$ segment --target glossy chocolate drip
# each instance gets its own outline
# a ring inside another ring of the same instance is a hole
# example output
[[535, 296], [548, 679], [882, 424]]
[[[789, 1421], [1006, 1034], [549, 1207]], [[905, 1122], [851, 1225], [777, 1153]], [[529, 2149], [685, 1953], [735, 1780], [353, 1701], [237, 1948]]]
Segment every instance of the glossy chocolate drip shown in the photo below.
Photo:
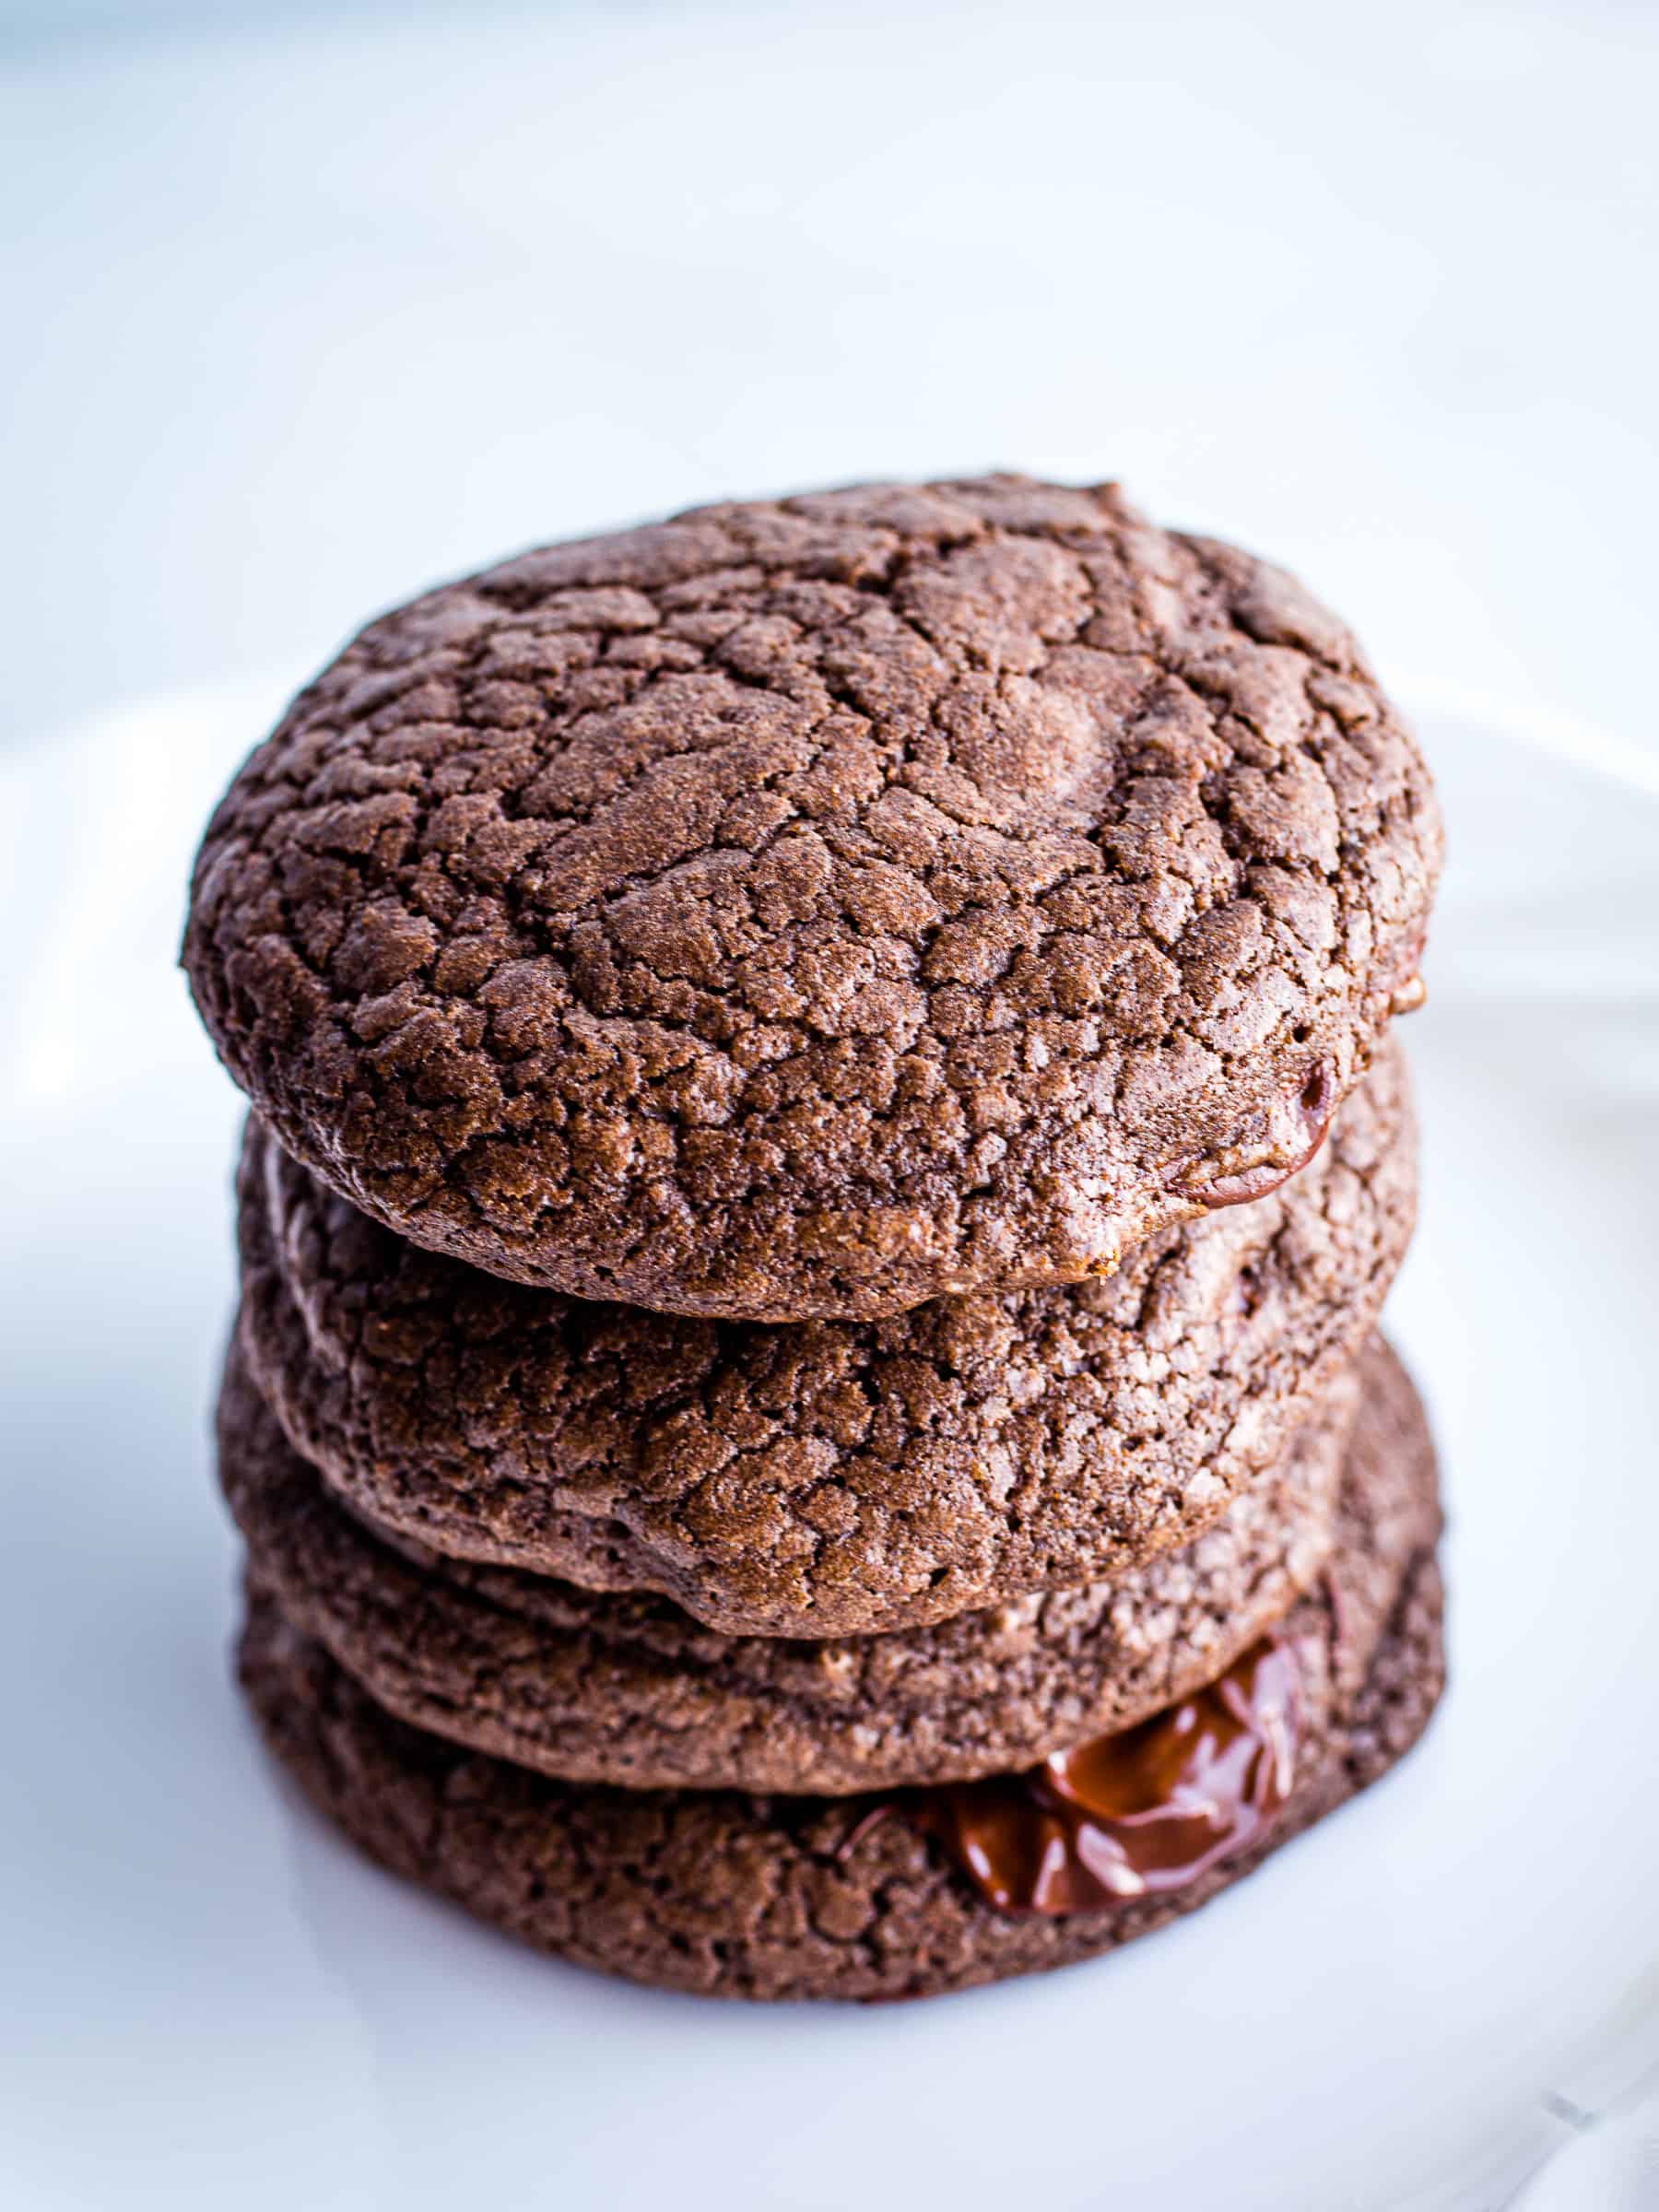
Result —
[[1427, 1000], [1427, 989], [1418, 967], [1426, 946], [1426, 931], [1419, 931], [1407, 947], [1395, 971], [1394, 982], [1384, 987], [1383, 994], [1387, 1016], [1394, 1017], [1406, 1015], [1419, 1008]]
[[1265, 1160], [1232, 1173], [1186, 1186], [1187, 1194], [1210, 1211], [1265, 1197], [1308, 1164], [1324, 1143], [1335, 1111], [1335, 1086], [1329, 1069], [1318, 1062], [1306, 1076], [1294, 1107], [1300, 1133], [1299, 1148], [1288, 1161]]
[[1133, 1729], [1092, 1739], [1023, 1773], [918, 1791], [865, 1818], [848, 1843], [889, 1809], [899, 1809], [944, 1847], [990, 1905], [1004, 1912], [1053, 1914], [1088, 1911], [1179, 1888], [1252, 1844], [1285, 1800], [1291, 1785], [1299, 1716], [1297, 1665], [1290, 1646], [1272, 1635], [1251, 1647], [1219, 1680]]

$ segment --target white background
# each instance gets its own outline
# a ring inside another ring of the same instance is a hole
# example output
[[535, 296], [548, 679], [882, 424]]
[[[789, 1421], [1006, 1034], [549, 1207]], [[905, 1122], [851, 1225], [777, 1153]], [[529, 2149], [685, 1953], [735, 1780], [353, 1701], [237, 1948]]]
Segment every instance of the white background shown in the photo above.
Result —
[[[7, 1565], [0, 1638], [8, 1771], [0, 1799], [0, 2205], [24, 2212], [343, 2212], [641, 2204], [749, 2212], [1144, 2206], [1292, 2212], [1495, 2206], [1549, 2134], [1541, 2090], [1596, 2100], [1653, 2054], [1659, 1780], [1652, 1752], [1653, 1116], [1659, 1099], [1653, 649], [1659, 14], [1640, 5], [1148, 7], [305, 7], [0, 0], [0, 1380]], [[1435, 1734], [1396, 1778], [1213, 1912], [1107, 1967], [934, 2007], [763, 2015], [628, 1992], [527, 1958], [361, 1868], [274, 1787], [226, 1684], [234, 1549], [212, 1498], [204, 1420], [230, 1292], [227, 1176], [237, 1113], [170, 969], [190, 846], [217, 788], [293, 684], [372, 608], [519, 544], [731, 492], [997, 464], [1126, 482], [1161, 516], [1233, 534], [1297, 565], [1358, 624], [1421, 723], [1448, 795], [1453, 857], [1413, 1044], [1427, 1126], [1425, 1225], [1394, 1312], [1435, 1410], [1453, 1502], [1454, 1691]], [[1623, 790], [1546, 753], [1626, 767]]]
[[1644, 0], [1346, 7], [1321, 1], [913, 6], [903, 0], [735, 6], [258, 6], [255, 0], [0, 0], [7, 61], [0, 85], [0, 606], [10, 638], [0, 712], [14, 742], [31, 743], [85, 711], [225, 672], [318, 661], [370, 610], [517, 545], [706, 498], [877, 474], [1005, 466], [1124, 481], [1163, 517], [1235, 535], [1297, 565], [1357, 621], [1395, 679], [1423, 673], [1651, 743], [1653, 522], [1659, 504], [1659, 10]]

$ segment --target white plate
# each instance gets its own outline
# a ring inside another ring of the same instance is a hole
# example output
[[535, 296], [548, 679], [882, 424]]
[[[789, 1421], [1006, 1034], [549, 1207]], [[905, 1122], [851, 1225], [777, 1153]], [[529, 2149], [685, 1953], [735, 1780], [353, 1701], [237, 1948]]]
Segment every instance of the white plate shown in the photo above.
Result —
[[1659, 1482], [1653, 1444], [1659, 1078], [1659, 803], [1458, 714], [1423, 718], [1446, 798], [1453, 854], [1430, 959], [1430, 1005], [1408, 1025], [1426, 1135], [1425, 1219], [1390, 1318], [1430, 1398], [1450, 1493], [1453, 1690], [1427, 1742], [1396, 1774], [1199, 1916], [1103, 1964], [936, 2004], [873, 2009], [726, 2007], [614, 1985], [530, 1956], [358, 1862], [266, 1769], [228, 1684], [234, 1550], [212, 1491], [204, 1423], [231, 1292], [228, 1173], [238, 1112], [170, 968], [189, 851], [214, 793], [281, 694], [274, 684], [134, 711], [4, 774], [3, 1150], [8, 1571], [0, 1633], [7, 1699], [0, 2199], [15, 2208], [238, 2206], [240, 2212], [672, 2204], [687, 2212], [866, 2212], [1159, 2206], [1162, 2212], [1496, 2204], [1555, 2127], [1538, 2100], [1617, 2019], [1642, 2044], [1655, 1981], [1659, 1775], [1652, 1741]]

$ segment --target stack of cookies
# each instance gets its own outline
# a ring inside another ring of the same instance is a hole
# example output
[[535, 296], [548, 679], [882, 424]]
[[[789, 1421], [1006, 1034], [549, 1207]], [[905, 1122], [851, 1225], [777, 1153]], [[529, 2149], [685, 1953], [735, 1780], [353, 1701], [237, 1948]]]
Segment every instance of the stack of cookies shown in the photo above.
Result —
[[523, 557], [375, 622], [305, 691], [230, 786], [199, 854], [184, 959], [213, 1041], [253, 1102], [238, 1182], [242, 1300], [218, 1409], [219, 1469], [249, 1554], [241, 1680], [276, 1757], [372, 1856], [550, 1952], [638, 1980], [749, 1997], [922, 1995], [1099, 1954], [1201, 1903], [1390, 1766], [1420, 1733], [1441, 1686], [1435, 1465], [1414, 1390], [1374, 1327], [1414, 1218], [1415, 1133], [1390, 1017], [1412, 1007], [1441, 836], [1424, 765], [1345, 629], [1287, 576], [1220, 544], [1154, 529], [1118, 493], [1003, 477], [738, 504]]

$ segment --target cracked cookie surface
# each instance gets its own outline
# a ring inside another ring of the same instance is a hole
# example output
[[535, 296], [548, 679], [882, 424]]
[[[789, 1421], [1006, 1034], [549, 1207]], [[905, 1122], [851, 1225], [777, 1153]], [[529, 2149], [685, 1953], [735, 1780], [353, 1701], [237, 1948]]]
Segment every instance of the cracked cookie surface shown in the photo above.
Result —
[[1159, 1233], [1104, 1281], [935, 1302], [881, 1323], [735, 1324], [590, 1303], [504, 1282], [412, 1247], [328, 1192], [252, 1123], [240, 1179], [241, 1341], [256, 1382], [297, 1448], [366, 1519], [446, 1555], [525, 1569], [596, 1589], [656, 1591], [727, 1633], [822, 1637], [922, 1625], [1033, 1591], [1103, 1581], [1194, 1538], [1241, 1491], [1269, 1474], [1292, 1434], [1316, 1413], [1372, 1324], [1412, 1230], [1416, 1147], [1402, 1059], [1391, 1047], [1337, 1112], [1327, 1145], [1300, 1174], [1265, 1198]]
[[630, 1790], [560, 1783], [450, 1743], [389, 1717], [335, 1660], [286, 1620], [273, 1593], [252, 1580], [241, 1677], [271, 1749], [317, 1805], [370, 1855], [526, 1942], [592, 1969], [702, 1994], [765, 1999], [919, 1997], [1098, 1956], [1202, 1904], [1394, 1764], [1426, 1726], [1443, 1682], [1441, 1585], [1433, 1550], [1439, 1522], [1433, 1455], [1408, 1385], [1370, 1431], [1371, 1480], [1351, 1457], [1336, 1547], [1320, 1588], [1291, 1610], [1279, 1632], [1297, 1654], [1300, 1715], [1289, 1794], [1262, 1841], [1178, 1890], [1100, 1911], [1048, 1917], [1000, 1913], [985, 1903], [935, 1843], [901, 1817], [867, 1821], [881, 1797], [796, 1798], [698, 1790]]
[[1440, 855], [1439, 818], [1420, 757], [1345, 629], [1288, 576], [1227, 547], [1152, 528], [1110, 486], [1076, 489], [1003, 477], [707, 508], [663, 524], [530, 553], [374, 622], [299, 698], [220, 802], [198, 856], [183, 957], [199, 1007], [223, 1059], [288, 1148], [344, 1195], [416, 1241], [518, 1280], [675, 1311], [759, 1319], [883, 1317], [940, 1295], [1082, 1280], [1226, 1189], [1254, 1188], [1306, 1151], [1312, 1107], [1347, 1093], [1411, 987]]
[[289, 1622], [324, 1645], [386, 1710], [427, 1731], [565, 1779], [656, 1788], [695, 1786], [811, 1794], [958, 1780], [1022, 1768], [1085, 1738], [1125, 1729], [1215, 1678], [1311, 1588], [1330, 1549], [1345, 1456], [1379, 1517], [1403, 1455], [1379, 1451], [1411, 1388], [1381, 1339], [1372, 1338], [1323, 1418], [1297, 1437], [1272, 1477], [1242, 1493], [1204, 1537], [1111, 1583], [1031, 1596], [924, 1630], [818, 1641], [719, 1636], [659, 1597], [600, 1594], [505, 1569], [457, 1574], [440, 1556], [386, 1544], [336, 1502], [289, 1444], [233, 1352], [218, 1409], [219, 1474], [259, 1580], [275, 1592]]

